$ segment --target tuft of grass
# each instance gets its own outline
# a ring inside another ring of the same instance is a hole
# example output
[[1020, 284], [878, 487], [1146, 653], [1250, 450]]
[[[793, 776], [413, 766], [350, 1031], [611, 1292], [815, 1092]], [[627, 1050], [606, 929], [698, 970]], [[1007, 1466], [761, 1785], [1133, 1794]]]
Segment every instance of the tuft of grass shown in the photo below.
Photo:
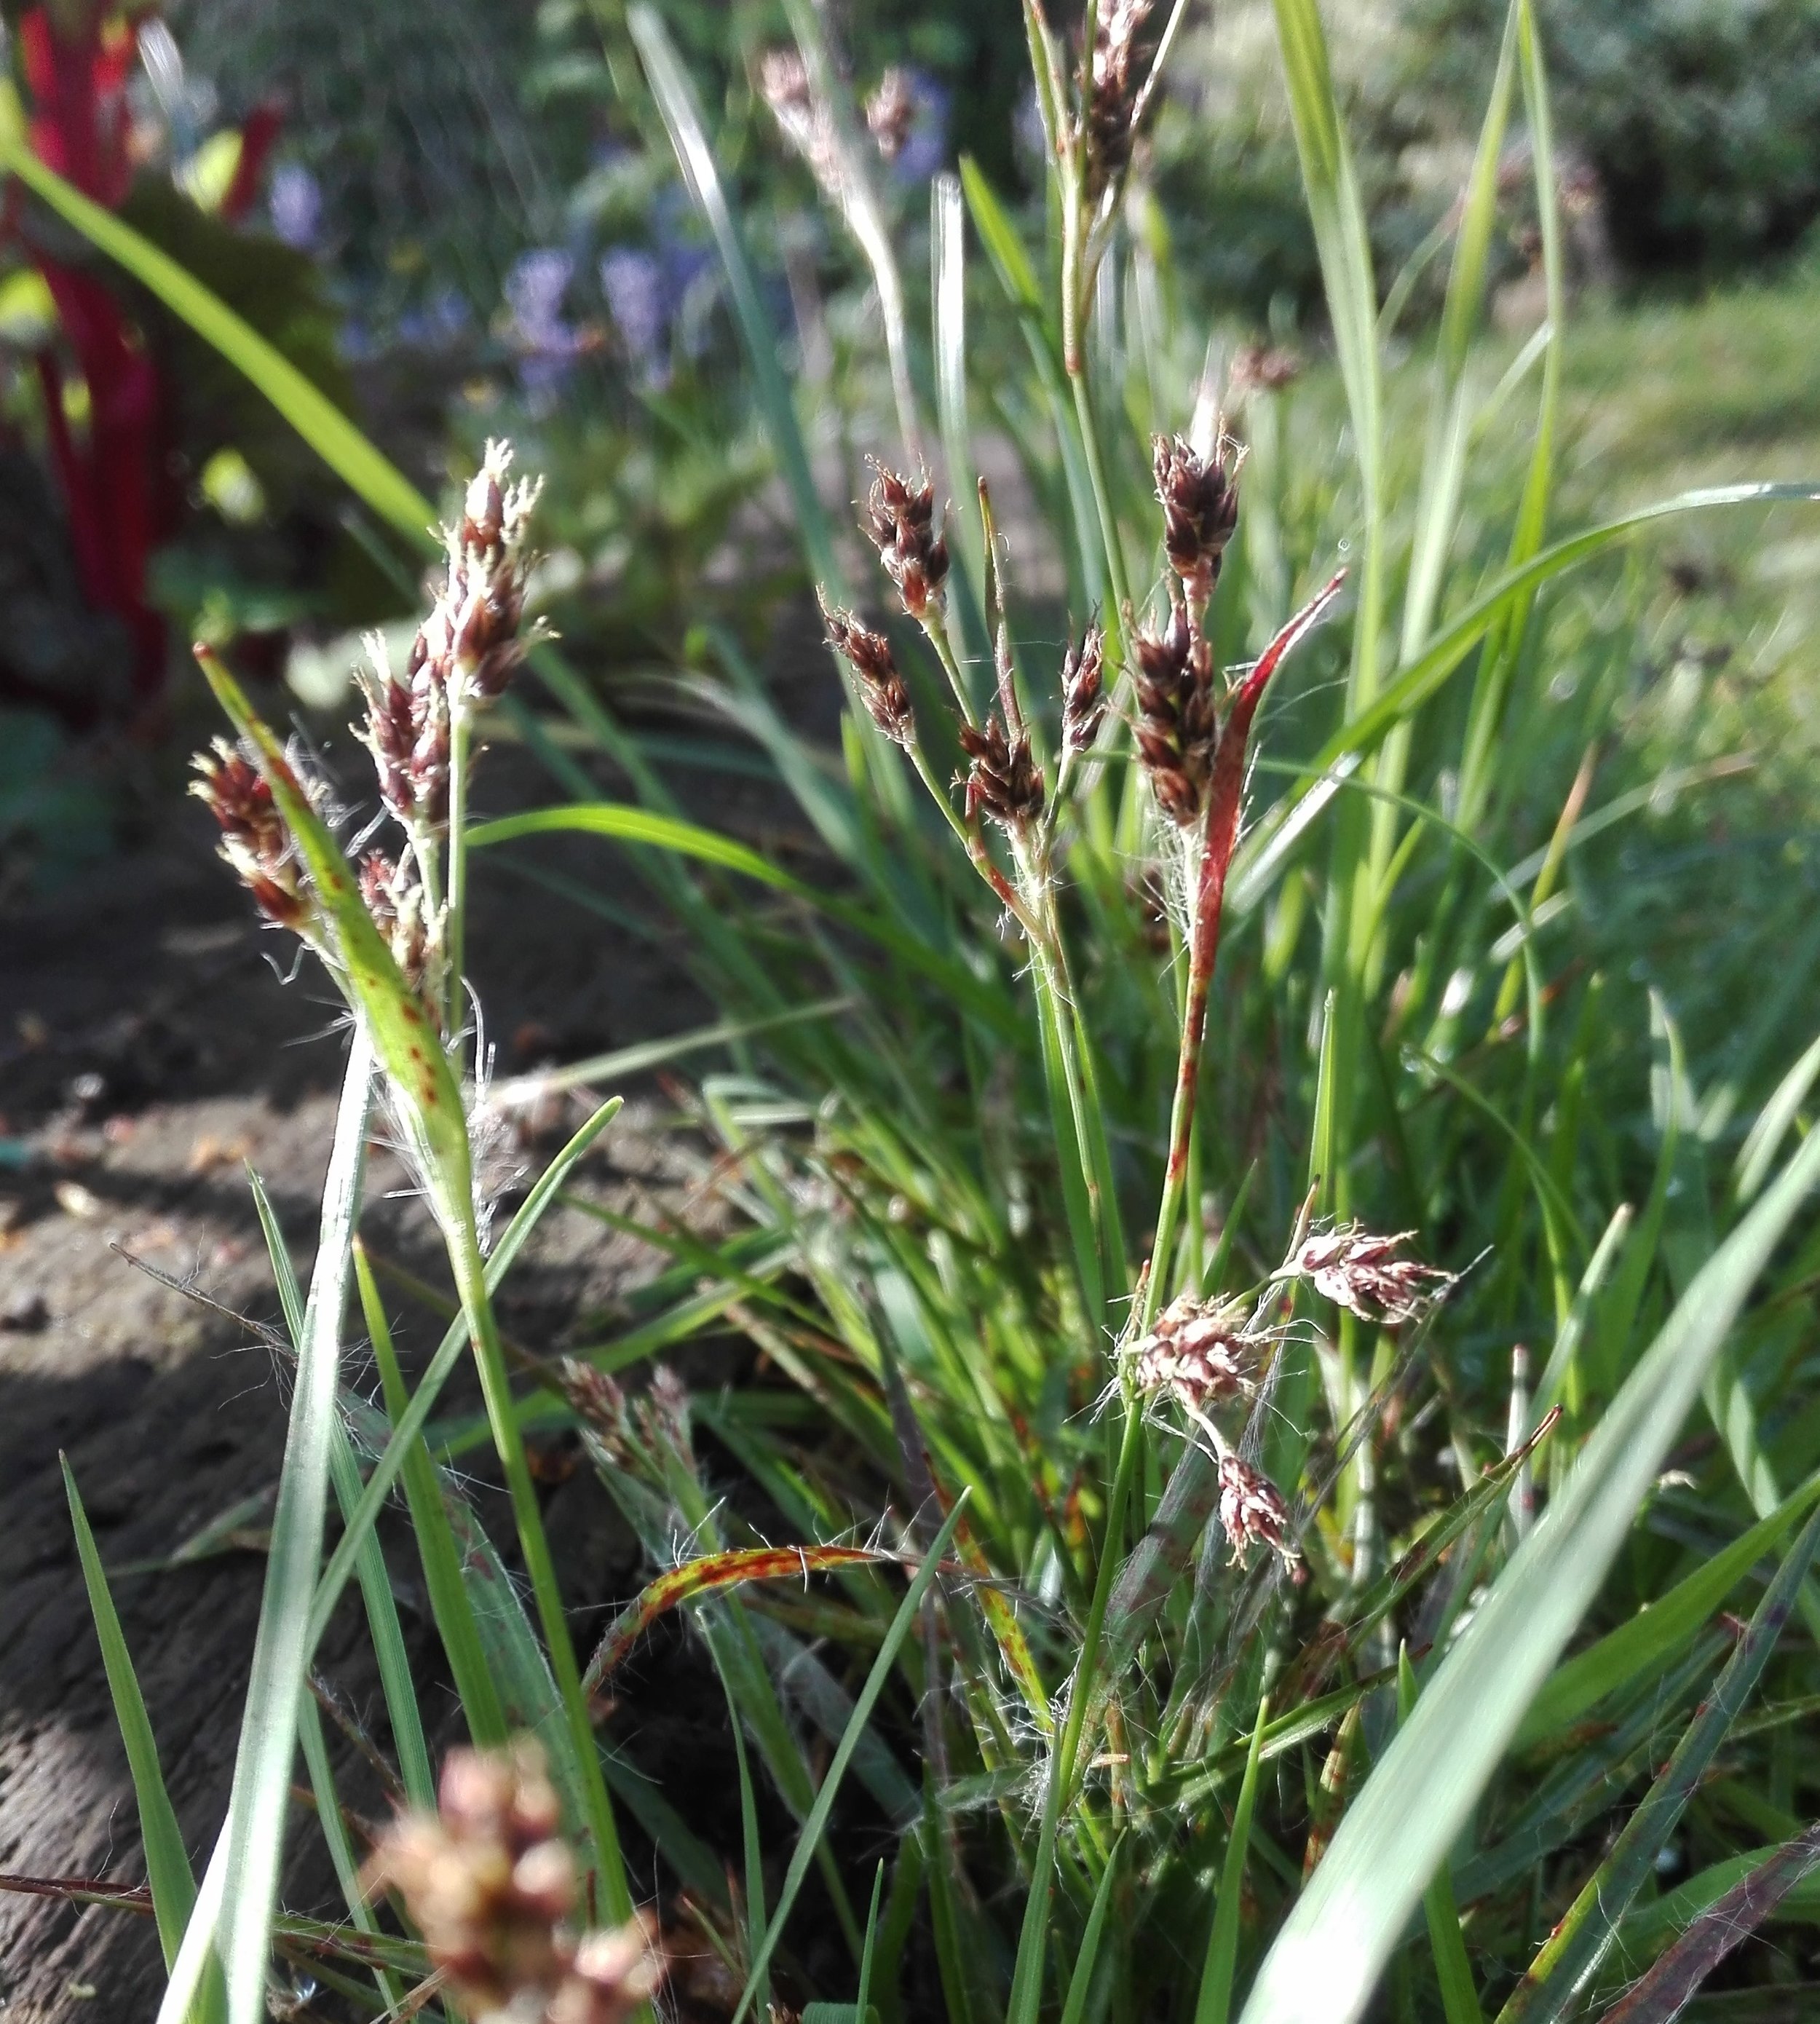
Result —
[[[882, 567], [859, 577], [831, 532], [716, 139], [661, 17], [628, 17], [653, 101], [727, 268], [757, 412], [794, 507], [855, 702], [837, 752], [820, 749], [771, 708], [734, 641], [701, 640], [689, 690], [742, 739], [821, 853], [786, 867], [695, 819], [673, 781], [547, 645], [520, 721], [549, 756], [564, 798], [485, 825], [466, 821], [466, 725], [447, 824], [406, 821], [432, 911], [428, 970], [365, 895], [272, 732], [223, 671], [211, 676], [294, 839], [316, 934], [420, 1166], [447, 1245], [460, 1315], [407, 1396], [379, 1288], [353, 1244], [368, 1068], [364, 1052], [317, 1268], [242, 1766], [161, 2017], [190, 2007], [218, 1931], [235, 2024], [264, 2001], [284, 1797], [299, 1733], [344, 1877], [355, 1852], [302, 1695], [309, 1649], [401, 1486], [471, 1733], [541, 1736], [569, 1825], [617, 1920], [632, 1908], [610, 1788], [638, 1820], [667, 1909], [689, 1908], [741, 1989], [738, 2016], [785, 1990], [848, 2015], [1260, 2024], [1364, 2015], [1379, 1989], [1401, 2019], [1564, 2015], [1609, 1949], [1684, 1992], [1701, 1914], [1738, 1890], [1768, 1919], [1809, 1907], [1794, 1726], [1819, 1696], [1807, 1584], [1820, 1427], [1811, 1404], [1820, 1150], [1809, 1130], [1813, 868], [1790, 830], [1789, 761], [1746, 749], [1797, 720], [1789, 695], [1763, 694], [1786, 641], [1762, 555], [1813, 540], [1808, 480], [1712, 468], [1728, 410], [1718, 394], [1617, 398], [1561, 288], [1544, 52], [1528, 0], [1514, 0], [1452, 249], [1441, 325], [1412, 355], [1397, 350], [1312, 0], [1275, 12], [1333, 331], [1333, 361], [1221, 378], [1146, 229], [1139, 126], [1182, 9], [1089, 7], [1082, 56], [1025, 0], [1044, 133], [1041, 203], [1021, 212], [965, 163], [935, 196], [928, 389], [914, 306], [820, 15], [793, 6], [806, 90], [829, 137], [818, 175], [884, 308], [889, 404], [837, 427], [904, 442], [868, 509]], [[638, 1312], [517, 1385], [492, 1304], [604, 1112], [551, 1168], [489, 1259], [471, 1199], [460, 916], [492, 853], [558, 831], [621, 852], [687, 933], [723, 1052], [679, 1124], [718, 1216], [711, 1231], [597, 1212], [665, 1260]], [[569, 1427], [642, 1543], [654, 1576], [602, 1662], [661, 1608], [696, 1632], [724, 1690], [738, 1756], [738, 1847], [719, 1846], [694, 1792], [655, 1793], [577, 1663], [525, 1450], [531, 1428]], [[140, 258], [112, 225], [104, 247], [270, 391], [367, 501], [404, 527], [419, 511], [401, 481], [240, 340], [192, 285]], [[1527, 130], [1551, 317], [1537, 339], [1487, 336], [1488, 251], [1499, 160]], [[1715, 526], [1755, 553], [1745, 618], [1751, 676], [1714, 661], [1666, 588], [1655, 541]], [[449, 1462], [490, 1440], [510, 1490], [530, 1609]], [[357, 1273], [386, 1413], [337, 1390], [345, 1280]], [[1061, 691], [1097, 618], [1104, 719], [1074, 735]], [[437, 1392], [465, 1348], [478, 1360], [484, 1425], [432, 1423]], [[1013, 519], [974, 481], [1013, 451], [1035, 507]], [[1728, 1658], [1716, 1615], [1782, 1557]], [[350, 1956], [385, 1978], [426, 1965], [368, 1931]], [[1717, 306], [1665, 314], [1660, 343], [1679, 362]], [[1069, 640], [1020, 576], [1052, 570], [1069, 587]], [[914, 467], [932, 393], [950, 494]], [[1692, 1874], [1670, 1898], [1645, 1886], [1672, 1830]], [[722, 1379], [690, 1392], [660, 1359], [687, 1342]], [[323, 1565], [326, 1483], [343, 1491], [344, 1531]], [[1670, 1770], [1652, 1781], [1657, 1732], [1686, 1718]], [[364, 1489], [335, 1462], [342, 1432], [371, 1464]], [[793, 1590], [775, 1573], [780, 1540], [800, 1549]]]

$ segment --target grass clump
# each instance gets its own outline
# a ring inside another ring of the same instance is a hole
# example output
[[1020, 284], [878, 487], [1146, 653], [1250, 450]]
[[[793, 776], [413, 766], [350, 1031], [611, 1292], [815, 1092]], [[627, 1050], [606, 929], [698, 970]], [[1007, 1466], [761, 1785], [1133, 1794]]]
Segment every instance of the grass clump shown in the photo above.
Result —
[[[1235, 379], [1172, 329], [1131, 220], [1146, 117], [1183, 11], [1121, 0], [1095, 9], [1078, 51], [1025, 9], [1049, 179], [1035, 240], [977, 169], [936, 187], [926, 355], [817, 12], [791, 8], [793, 116], [876, 280], [901, 455], [881, 463], [861, 527], [877, 558], [862, 578], [828, 519], [710, 136], [661, 21], [634, 9], [631, 37], [693, 192], [716, 236], [753, 376], [851, 703], [838, 755], [783, 724], [734, 643], [706, 640], [721, 698], [818, 840], [805, 871], [691, 820], [676, 786], [546, 644], [532, 651], [547, 691], [628, 786], [607, 799], [568, 746], [542, 740], [574, 799], [478, 825], [464, 814], [472, 719], [516, 656], [516, 540], [501, 468], [489, 463], [451, 536], [447, 585], [401, 685], [381, 672], [368, 733], [404, 845], [364, 886], [273, 737], [222, 670], [211, 677], [238, 732], [211, 789], [257, 896], [324, 954], [358, 1025], [324, 1241], [307, 1301], [294, 1288], [299, 1378], [245, 1741], [223, 1845], [189, 1916], [163, 2014], [251, 2024], [273, 1938], [307, 1942], [367, 2012], [433, 2000], [487, 2014], [409, 1888], [389, 1937], [346, 1861], [351, 1928], [273, 1923], [283, 1796], [299, 1729], [331, 1841], [346, 1842], [303, 1696], [310, 1638], [358, 1571], [376, 1644], [394, 1648], [370, 1528], [401, 1483], [473, 1742], [536, 1730], [549, 1769], [534, 1849], [559, 1812], [591, 1879], [590, 1916], [518, 1879], [511, 1914], [538, 1925], [523, 2000], [554, 2017], [597, 1914], [622, 1981], [601, 2003], [643, 2001], [649, 1964], [627, 1935], [634, 1906], [617, 1808], [635, 1813], [671, 1934], [690, 1929], [721, 1957], [734, 2019], [818, 1998], [824, 2015], [1031, 2020], [1544, 2019], [1617, 1998], [1631, 2020], [1670, 2015], [1716, 1959], [1715, 1921], [1812, 1912], [1794, 1728], [1815, 1692], [1820, 1430], [1805, 1410], [1815, 1241], [1800, 1211], [1820, 1168], [1793, 952], [1741, 1034], [1724, 1006], [1800, 906], [1752, 838], [1716, 845], [1708, 868], [1671, 816], [1727, 756], [1701, 750], [1633, 680], [1642, 598], [1613, 566], [1620, 544], [1675, 515], [1787, 507], [1816, 493], [1802, 482], [1734, 482], [1561, 531], [1557, 502], [1565, 341], [1546, 75], [1525, 0], [1515, 0], [1460, 210], [1439, 333], [1400, 368], [1388, 360], [1345, 131], [1306, 0], [1276, 9], [1336, 368], [1298, 380], [1254, 357]], [[492, 1298], [603, 1114], [482, 1255], [469, 1153], [461, 920], [473, 867], [573, 830], [624, 845], [688, 937], [733, 1061], [693, 1097], [687, 1126], [712, 1151], [719, 1234], [595, 1209], [672, 1261], [621, 1333], [514, 1392]], [[655, 1798], [602, 1692], [658, 1616], [686, 1608], [728, 1704], [741, 1833], [711, 1846], [690, 1795]], [[353, 1243], [368, 1087], [378, 1072], [441, 1226], [462, 1313], [413, 1394], [390, 1356], [386, 1312]], [[571, 1643], [525, 1454], [527, 1428], [573, 1428], [655, 1564], [654, 1578], [584, 1669]], [[1535, 163], [1551, 316], [1522, 351], [1492, 369], [1481, 343], [1498, 163], [1520, 104]], [[529, 1613], [436, 1452], [467, 1431], [428, 1417], [471, 1341], [534, 1610]], [[969, 380], [972, 248], [1026, 344], [1022, 383]], [[1056, 508], [1002, 529], [972, 416], [1020, 417], [1028, 493]], [[386, 1374], [389, 1425], [340, 1395], [335, 1362], [349, 1277]], [[701, 1336], [723, 1345], [727, 1382], [691, 1392], [664, 1370], [623, 1390], [615, 1377]], [[1065, 639], [1015, 595], [1020, 570], [1060, 559], [1075, 615]], [[408, 1678], [395, 1680], [394, 1742], [423, 1727]], [[323, 1513], [333, 1483], [345, 1530], [323, 1566]], [[1811, 1966], [1798, 1936], [1767, 1958], [1789, 1974]]]

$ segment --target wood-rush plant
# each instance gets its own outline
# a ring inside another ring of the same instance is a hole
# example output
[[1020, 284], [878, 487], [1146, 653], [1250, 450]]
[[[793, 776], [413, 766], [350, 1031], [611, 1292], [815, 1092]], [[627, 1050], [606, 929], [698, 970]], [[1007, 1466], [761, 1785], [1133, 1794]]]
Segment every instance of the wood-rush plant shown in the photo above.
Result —
[[[1663, 2024], [1748, 1923], [1811, 1914], [1816, 1791], [1794, 1743], [1819, 1679], [1820, 1421], [1807, 1410], [1820, 1240], [1790, 1238], [1820, 1160], [1820, 1043], [1765, 1087], [1804, 972], [1753, 1022], [1747, 1046], [1685, 1036], [1666, 996], [1628, 988], [1669, 918], [1692, 909], [1686, 853], [1605, 858], [1596, 839], [1711, 777], [1680, 760], [1653, 771], [1628, 741], [1635, 634], [1562, 580], [1653, 519], [1697, 508], [1813, 499], [1814, 486], [1740, 484], [1549, 537], [1563, 337], [1547, 83], [1528, 0], [1514, 0], [1472, 172], [1456, 215], [1445, 310], [1415, 365], [1393, 370], [1386, 343], [1411, 294], [1380, 298], [1314, 0], [1275, 1], [1338, 369], [1298, 381], [1280, 357], [1225, 376], [1172, 323], [1143, 140], [1186, 10], [1090, 0], [1072, 46], [1026, 0], [1047, 187], [1027, 231], [970, 163], [934, 190], [929, 372], [866, 128], [811, 0], [785, 0], [796, 46], [753, 80], [852, 236], [884, 322], [896, 455], [877, 467], [861, 526], [881, 573], [865, 589], [845, 578], [789, 385], [701, 109], [660, 20], [635, 7], [628, 28], [660, 119], [713, 235], [828, 634], [855, 703], [841, 756], [782, 724], [734, 639], [687, 680], [745, 733], [814, 830], [822, 870], [776, 861], [689, 818], [650, 754], [547, 644], [529, 657], [569, 722], [561, 744], [521, 696], [516, 721], [575, 798], [471, 827], [463, 815], [473, 719], [514, 654], [527, 500], [493, 458], [450, 540], [445, 593], [401, 680], [377, 670], [366, 732], [401, 827], [396, 852], [362, 876], [342, 856], [302, 771], [212, 666], [242, 747], [207, 764], [231, 858], [262, 908], [324, 956], [356, 1015], [355, 1047], [309, 1301], [274, 1252], [298, 1357], [267, 1595], [229, 1824], [199, 1892], [71, 1486], [95, 1612], [132, 1754], [159, 1930], [174, 1965], [161, 2024], [218, 1996], [207, 1972], [218, 1940], [234, 2024], [252, 2024], [275, 1941], [354, 2006], [395, 2011], [423, 1994], [427, 1947], [484, 2004], [500, 1937], [524, 1942], [526, 2004], [588, 1995], [573, 1977], [586, 1930], [616, 1949], [617, 2004], [647, 1979], [605, 1782], [639, 1826], [670, 1917], [720, 1956], [732, 2022], [818, 1997], [825, 2015], [958, 2024], [1544, 2024], [1624, 1999], [1624, 2024]], [[672, 1045], [723, 1049], [690, 1122], [714, 1235], [567, 1198], [667, 1262], [628, 1313], [515, 1399], [489, 1296], [595, 1120], [482, 1258], [461, 1059], [462, 911], [474, 852], [577, 830], [630, 848], [691, 951], [722, 1016]], [[373, 1876], [469, 1877], [447, 1842], [485, 1842], [494, 1921], [438, 1923], [419, 1905], [419, 1938], [390, 1935], [368, 1903], [305, 1682], [314, 1637], [350, 1576], [372, 1628], [401, 1780], [416, 1810]], [[423, 1733], [372, 1525], [401, 1487], [472, 1741], [533, 1728], [595, 1902], [572, 1905], [542, 1796], [518, 1820], [511, 1797], [433, 1827]], [[373, 1062], [442, 1228], [463, 1315], [406, 1394], [371, 1276], [351, 1241]], [[578, 1669], [522, 1449], [530, 1424], [573, 1427], [654, 1564]], [[641, 1644], [652, 1624], [683, 1609], [726, 1692], [716, 1795], [737, 1789], [740, 1846], [708, 1846], [712, 1815], [639, 1776], [635, 1724], [614, 1725], [606, 1688], [635, 1709]], [[209, 332], [373, 505], [408, 533], [429, 516], [401, 479], [243, 324], [38, 169], [33, 188]], [[1535, 167], [1549, 315], [1500, 374], [1478, 349], [1500, 171], [1519, 92]], [[511, 1491], [540, 1633], [423, 1432], [438, 1388], [471, 1337], [485, 1390], [484, 1423], [438, 1422], [440, 1455], [492, 1441]], [[284, 1808], [299, 1739], [353, 1926], [273, 1921]], [[335, 1384], [340, 1310], [351, 1268], [384, 1381], [389, 1426]], [[975, 420], [1013, 443], [1038, 506], [1008, 543], [980, 478]], [[1006, 576], [1046, 517], [1077, 623], [1020, 610]], [[980, 249], [1028, 368], [980, 365], [969, 244]], [[613, 1380], [697, 1336], [727, 1360], [694, 1395], [661, 1370], [643, 1388]], [[1730, 978], [1727, 1025], [1764, 994], [1765, 962]], [[1514, 472], [1493, 447], [1534, 388]], [[346, 1515], [325, 1568], [327, 1486]]]
[[[333, 1599], [318, 1575], [330, 1449], [335, 1440], [337, 1348], [353, 1255], [361, 1168], [375, 1068], [401, 1146], [436, 1216], [461, 1303], [567, 1736], [563, 1761], [574, 1817], [604, 1911], [623, 1922], [632, 1912], [617, 1832], [511, 1392], [482, 1240], [461, 1035], [466, 1017], [460, 957], [467, 885], [464, 811], [477, 720], [503, 691], [519, 662], [528, 528], [536, 487], [508, 478], [509, 451], [495, 444], [467, 490], [460, 521], [445, 533], [446, 569], [401, 675], [393, 673], [375, 638], [361, 737], [373, 759], [380, 798], [401, 836], [395, 856], [375, 847], [350, 865], [324, 816], [325, 790], [279, 742], [215, 655], [198, 650], [205, 674], [240, 739], [199, 758], [196, 789], [221, 827], [223, 855], [269, 921], [297, 934], [321, 961], [346, 999], [355, 1025], [315, 1274], [298, 1333], [298, 1379], [233, 1801], [201, 1910], [192, 1917], [165, 2011], [181, 2016], [217, 1917], [230, 2021], [262, 2014], [284, 1805], [314, 1633]], [[471, 1611], [435, 1541], [423, 1538], [427, 1572], [459, 1678], [474, 1635]], [[477, 1686], [468, 1712], [480, 1741], [499, 1741], [499, 1701]], [[342, 1469], [344, 1506], [360, 1502], [360, 1476]], [[394, 1730], [419, 1726], [393, 1700]], [[419, 1529], [449, 1522], [419, 1509]]]

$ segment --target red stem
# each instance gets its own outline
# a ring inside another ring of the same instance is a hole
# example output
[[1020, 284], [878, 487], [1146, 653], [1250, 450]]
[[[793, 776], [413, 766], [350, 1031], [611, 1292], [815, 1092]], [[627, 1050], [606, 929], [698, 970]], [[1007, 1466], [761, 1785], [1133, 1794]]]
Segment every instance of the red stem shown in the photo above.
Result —
[[1339, 593], [1347, 573], [1343, 569], [1279, 632], [1234, 693], [1216, 748], [1192, 935], [1188, 981], [1174, 1111], [1175, 1130], [1169, 1157], [1167, 1180], [1179, 1182], [1188, 1160], [1210, 988], [1218, 952], [1227, 878], [1238, 833], [1251, 725], [1269, 683], [1287, 656], [1323, 618]]

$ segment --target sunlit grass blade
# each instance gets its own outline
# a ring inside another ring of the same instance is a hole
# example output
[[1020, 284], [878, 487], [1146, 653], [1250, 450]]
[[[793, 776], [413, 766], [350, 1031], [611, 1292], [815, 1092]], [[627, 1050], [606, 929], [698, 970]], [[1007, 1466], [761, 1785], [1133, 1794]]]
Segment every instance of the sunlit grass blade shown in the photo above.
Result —
[[1364, 559], [1357, 587], [1359, 607], [1347, 714], [1355, 716], [1376, 696], [1383, 582], [1384, 525], [1382, 373], [1377, 339], [1377, 301], [1369, 236], [1353, 165], [1335, 97], [1326, 41], [1316, 0], [1274, 0], [1278, 36], [1302, 168], [1304, 193], [1314, 233], [1335, 343], [1353, 424], [1354, 448], [1364, 503]]
[[803, 1824], [773, 1915], [731, 2024], [740, 2024], [750, 2010], [811, 1863], [825, 1833], [846, 1769], [895, 1662], [897, 1653], [916, 1618], [925, 1593], [933, 1580], [966, 1505], [964, 1492], [943, 1523], [891, 1622], [865, 1683], [855, 1701], [852, 1715], [824, 1774], [814, 1806]]
[[1804, 1145], [1694, 1282], [1592, 1434], [1571, 1478], [1520, 1547], [1430, 1683], [1410, 1720], [1379, 1762], [1265, 1961], [1244, 2013], [1245, 2024], [1349, 2024], [1360, 2015], [1404, 1925], [1600, 1583], [1645, 1492], [1763, 1267], [1820, 1176], [1820, 1141]]
[[[324, 1195], [319, 1245], [300, 1337], [298, 1366], [261, 1608], [221, 1857], [225, 1887], [218, 1916], [230, 2024], [256, 2024], [264, 2014], [265, 1982], [298, 1717], [309, 1654], [309, 1606], [320, 1564], [339, 1371], [340, 1335], [372, 1098], [374, 1058], [364, 1030], [357, 1030], [350, 1050]], [[176, 2024], [187, 2004], [174, 1974], [159, 2024]], [[192, 1913], [192, 1927], [207, 1917], [205, 1895]]]
[[[1444, 1859], [1424, 1895], [1425, 1915], [1447, 2024], [1482, 2024], [1483, 2015], [1462, 1935], [1450, 1871]], [[1405, 1646], [1398, 1654], [1398, 1719], [1406, 1721], [1418, 1698], [1417, 1682]]]
[[1576, 2007], [1613, 1940], [1624, 1914], [1653, 1869], [1656, 1857], [1675, 1826], [1714, 1754], [1754, 1688], [1795, 1607], [1796, 1597], [1820, 1542], [1820, 1513], [1815, 1513], [1789, 1549], [1726, 1665], [1664, 1766], [1500, 2011], [1497, 2024], [1555, 2024]]
[[[409, 1439], [401, 1474], [431, 1608], [473, 1743], [478, 1747], [498, 1747], [507, 1741], [507, 1725], [463, 1579], [460, 1554], [452, 1533], [435, 1471], [420, 1434]], [[353, 1262], [368, 1336], [379, 1372], [386, 1410], [395, 1430], [409, 1403], [384, 1308], [364, 1248], [357, 1243]]]
[[[467, 1345], [467, 1320], [459, 1314], [446, 1331], [383, 1454], [375, 1461], [359, 1504], [348, 1520], [317, 1589], [309, 1617], [309, 1644], [313, 1651], [357, 1562], [362, 1545], [397, 1483], [413, 1439], [420, 1439], [438, 1397]], [[605, 1102], [571, 1138], [534, 1184], [493, 1246], [486, 1263], [487, 1285], [496, 1291], [573, 1171], [622, 1108], [622, 1099], [616, 1096]]]
[[[405, 1790], [413, 1804], [427, 1808], [434, 1804], [434, 1783], [407, 1651], [387, 1570], [377, 1538], [369, 1535], [360, 1553], [357, 1572]], [[249, 1168], [249, 1180], [294, 1351], [302, 1341], [306, 1303], [263, 1179]], [[331, 1437], [331, 1474], [344, 1524], [358, 1501], [363, 1487], [350, 1441], [339, 1415]]]
[[1236, 1802], [1197, 1995], [1192, 2024], [1229, 2024], [1236, 1965], [1245, 1868], [1249, 1856], [1262, 1754], [1269, 1714], [1268, 1698], [1260, 1702]]
[[1258, 830], [1235, 869], [1235, 878], [1242, 877], [1240, 865], [1267, 848], [1276, 826], [1290, 818], [1302, 797], [1320, 790], [1321, 779], [1343, 760], [1373, 750], [1390, 729], [1442, 688], [1467, 655], [1519, 596], [1653, 523], [1683, 514], [1727, 507], [1820, 501], [1820, 482], [1759, 483], [1701, 488], [1624, 513], [1604, 523], [1562, 538], [1518, 565], [1507, 569], [1448, 623], [1412, 663], [1400, 670], [1369, 706], [1338, 730], [1308, 764], [1302, 785]]

